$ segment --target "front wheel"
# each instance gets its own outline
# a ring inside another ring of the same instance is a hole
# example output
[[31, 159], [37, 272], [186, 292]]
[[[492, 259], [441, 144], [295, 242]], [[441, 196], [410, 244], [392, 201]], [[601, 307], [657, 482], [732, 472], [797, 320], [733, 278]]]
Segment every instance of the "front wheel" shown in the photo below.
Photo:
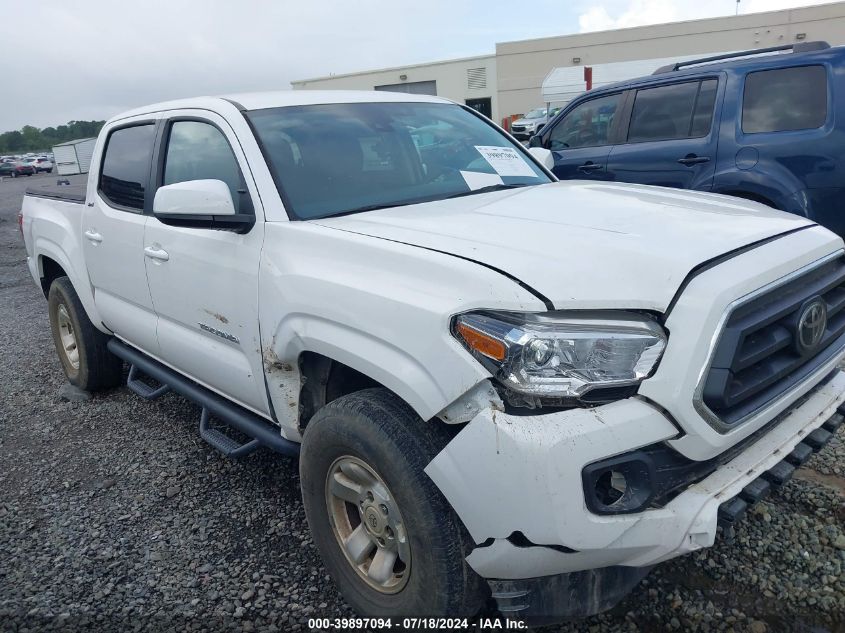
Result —
[[60, 277], [52, 282], [48, 295], [48, 309], [53, 339], [62, 365], [69, 382], [84, 390], [94, 391], [118, 386], [122, 381], [123, 361], [107, 350], [108, 336], [94, 327], [68, 277]]
[[400, 399], [385, 389], [368, 389], [336, 399], [318, 411], [310, 421], [304, 435], [300, 460], [300, 474], [304, 507], [315, 542], [325, 564], [348, 603], [365, 617], [431, 616], [471, 617], [481, 609], [488, 595], [486, 584], [464, 561], [472, 545], [457, 516], [423, 469], [448, 441], [447, 431], [439, 421], [424, 422]]

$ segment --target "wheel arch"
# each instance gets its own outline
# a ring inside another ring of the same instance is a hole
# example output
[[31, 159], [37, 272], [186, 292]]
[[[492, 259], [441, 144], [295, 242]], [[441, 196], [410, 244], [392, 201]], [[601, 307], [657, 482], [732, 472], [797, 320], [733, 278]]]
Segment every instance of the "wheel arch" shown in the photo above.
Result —
[[385, 388], [411, 407], [420, 418], [429, 420], [489, 375], [468, 363], [469, 372], [454, 373], [465, 378], [450, 386], [455, 393], [446, 393], [427, 367], [407, 352], [350, 326], [320, 319], [307, 319], [297, 324], [303, 314], [291, 321], [287, 321], [270, 340], [263, 343], [263, 362], [269, 395], [278, 421], [289, 439], [300, 436], [309, 419], [321, 406], [343, 395], [371, 387]]
[[35, 259], [40, 285], [46, 297], [52, 282], [58, 277], [67, 276], [74, 288], [89, 318], [96, 328], [108, 334], [112, 334], [104, 325], [95, 304], [93, 290], [88, 280], [87, 270], [80, 274], [73, 265], [59, 244], [46, 238], [36, 238], [33, 247], [33, 255]]
[[45, 297], [48, 296], [51, 284], [56, 279], [62, 276], [69, 276], [60, 263], [51, 257], [44, 255], [38, 256], [38, 269], [42, 291]]
[[743, 190], [731, 190], [720, 191], [719, 193], [763, 204], [772, 208], [781, 210], [781, 207], [768, 197], [759, 193]]

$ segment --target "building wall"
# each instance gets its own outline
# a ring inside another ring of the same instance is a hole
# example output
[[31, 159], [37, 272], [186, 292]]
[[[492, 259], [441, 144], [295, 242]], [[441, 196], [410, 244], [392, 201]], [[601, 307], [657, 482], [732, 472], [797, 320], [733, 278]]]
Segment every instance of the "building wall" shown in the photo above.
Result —
[[[496, 61], [494, 55], [488, 55], [448, 61], [392, 68], [380, 70], [302, 80], [291, 82], [294, 89], [332, 89], [373, 90], [376, 86], [429, 81], [436, 81], [437, 95], [462, 103], [467, 99], [490, 98], [494, 121], [498, 115]], [[486, 72], [485, 87], [469, 87], [468, 70], [484, 68]]]
[[[577, 66], [623, 61], [751, 49], [793, 43], [799, 34], [804, 34], [803, 41], [824, 40], [833, 45], [845, 45], [845, 2], [786, 10], [615, 30], [609, 31], [496, 44], [496, 65], [498, 89], [498, 117], [521, 113], [542, 104], [541, 85], [544, 78], [554, 67]], [[578, 63], [573, 62], [573, 58], [581, 58]]]

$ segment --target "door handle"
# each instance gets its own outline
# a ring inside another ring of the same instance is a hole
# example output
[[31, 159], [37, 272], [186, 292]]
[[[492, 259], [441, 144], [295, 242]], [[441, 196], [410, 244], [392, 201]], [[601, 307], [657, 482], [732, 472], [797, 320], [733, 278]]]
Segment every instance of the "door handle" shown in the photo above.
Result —
[[600, 169], [602, 169], [602, 165], [590, 162], [588, 162], [576, 168], [580, 171], [586, 172], [594, 171]]
[[690, 154], [683, 158], [677, 160], [678, 163], [688, 166], [698, 164], [705, 163], [710, 161], [710, 157], [703, 156], [699, 157], [694, 154]]
[[169, 254], [165, 250], [157, 248], [151, 247], [145, 247], [144, 252], [145, 256], [152, 259], [160, 261], [169, 261]]
[[101, 243], [103, 240], [103, 236], [94, 230], [90, 229], [86, 231], [85, 230], [84, 234], [87, 239], [94, 243]]

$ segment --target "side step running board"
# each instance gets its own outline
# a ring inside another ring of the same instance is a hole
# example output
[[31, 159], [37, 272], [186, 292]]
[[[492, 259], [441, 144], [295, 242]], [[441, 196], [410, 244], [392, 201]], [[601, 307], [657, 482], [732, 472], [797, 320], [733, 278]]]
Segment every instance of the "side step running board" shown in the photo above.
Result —
[[[200, 385], [133, 348], [112, 337], [108, 344], [108, 350], [131, 365], [135, 370], [135, 384], [138, 384], [137, 375], [140, 371], [169, 389], [204, 407], [200, 425], [201, 436], [223, 453], [233, 457], [239, 457], [250, 453], [260, 446], [265, 446], [277, 452], [290, 456], [298, 456], [300, 445], [282, 437], [279, 429], [263, 418], [233, 403], [216, 393]], [[254, 440], [241, 445], [208, 425], [208, 419], [212, 415]], [[158, 390], [141, 382], [147, 388], [145, 394]]]
[[241, 445], [235, 440], [216, 429], [210, 427], [209, 422], [210, 415], [207, 408], [203, 408], [201, 416], [199, 428], [201, 437], [208, 443], [226, 456], [232, 458], [237, 458], [245, 456], [252, 453], [260, 447], [260, 443], [256, 438]]
[[153, 400], [158, 398], [170, 391], [170, 386], [163, 384], [157, 388], [153, 387], [139, 379], [140, 372], [135, 364], [131, 364], [127, 382], [127, 387], [139, 396], [147, 400]]

